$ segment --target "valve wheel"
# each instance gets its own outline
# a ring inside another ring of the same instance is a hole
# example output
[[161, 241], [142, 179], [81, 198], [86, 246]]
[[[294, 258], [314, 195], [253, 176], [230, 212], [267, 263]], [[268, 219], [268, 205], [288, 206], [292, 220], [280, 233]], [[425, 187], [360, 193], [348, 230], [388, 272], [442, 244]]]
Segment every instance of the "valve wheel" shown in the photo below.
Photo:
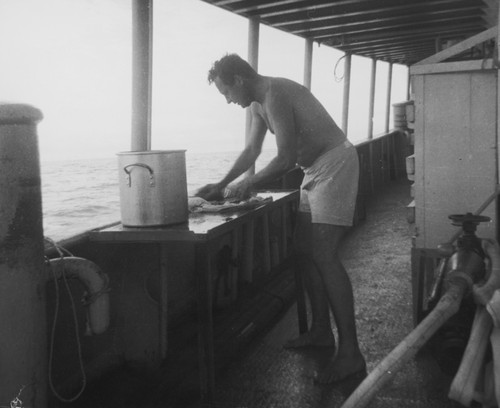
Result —
[[482, 222], [487, 222], [491, 221], [491, 218], [486, 216], [476, 215], [475, 215], [471, 213], [468, 213], [464, 214], [457, 214], [449, 215], [449, 217], [448, 218], [452, 220], [452, 225], [458, 226], [462, 226], [466, 224], [472, 224], [477, 225]]

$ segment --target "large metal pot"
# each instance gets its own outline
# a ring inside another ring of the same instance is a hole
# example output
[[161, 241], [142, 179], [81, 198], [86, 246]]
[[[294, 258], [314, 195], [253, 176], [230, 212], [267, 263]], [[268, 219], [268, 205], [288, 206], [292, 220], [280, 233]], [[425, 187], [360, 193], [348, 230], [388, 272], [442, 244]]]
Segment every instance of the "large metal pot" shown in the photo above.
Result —
[[188, 218], [188, 209], [185, 150], [154, 150], [150, 151], [128, 152], [118, 152], [121, 219], [123, 226], [140, 227], [170, 225], [185, 222]]

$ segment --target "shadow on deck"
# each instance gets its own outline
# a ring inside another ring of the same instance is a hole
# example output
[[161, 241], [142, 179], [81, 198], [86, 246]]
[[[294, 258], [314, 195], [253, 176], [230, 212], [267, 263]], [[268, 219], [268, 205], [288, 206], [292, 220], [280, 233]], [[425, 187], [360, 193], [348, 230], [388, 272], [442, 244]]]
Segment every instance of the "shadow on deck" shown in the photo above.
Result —
[[[331, 350], [318, 350], [290, 351], [282, 348], [283, 342], [298, 335], [296, 304], [293, 300], [293, 277], [285, 270], [280, 279], [270, 284], [258, 300], [248, 299], [239, 306], [236, 315], [247, 314], [247, 319], [234, 320], [235, 314], [218, 314], [216, 325], [216, 360], [218, 364], [213, 408], [307, 408], [340, 407], [352, 385], [344, 385], [348, 390], [332, 386], [314, 384], [314, 377], [331, 356]], [[408, 182], [398, 181], [371, 199], [367, 209], [367, 220], [350, 232], [342, 247], [342, 258], [351, 278], [354, 291], [359, 341], [370, 371], [413, 329], [410, 256], [412, 227], [407, 221], [406, 207], [410, 200]], [[60, 406], [103, 408], [107, 407], [164, 408], [203, 407], [199, 399], [195, 324], [169, 331], [169, 356], [158, 373], [144, 373], [134, 368], [124, 367], [102, 379], [98, 384], [91, 384], [77, 402]], [[443, 408], [460, 406], [448, 400], [446, 396], [451, 379], [443, 373], [427, 351], [423, 350], [396, 375], [393, 381], [382, 389], [368, 406], [372, 408], [402, 407]], [[262, 318], [261, 327], [267, 327], [259, 333], [252, 333], [253, 323]], [[228, 337], [228, 330], [232, 330], [235, 324], [241, 324], [236, 336]]]

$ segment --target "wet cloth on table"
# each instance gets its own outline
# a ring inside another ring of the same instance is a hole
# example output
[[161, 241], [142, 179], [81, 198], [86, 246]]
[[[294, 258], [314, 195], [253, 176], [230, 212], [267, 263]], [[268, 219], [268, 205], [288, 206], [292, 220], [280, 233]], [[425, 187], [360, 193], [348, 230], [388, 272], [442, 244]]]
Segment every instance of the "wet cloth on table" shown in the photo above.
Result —
[[359, 162], [356, 149], [347, 139], [344, 143], [328, 151], [322, 155], [310, 166], [304, 169], [304, 178], [301, 186], [299, 212], [311, 212], [312, 223], [322, 223], [334, 225], [351, 226], [353, 222], [359, 179]]

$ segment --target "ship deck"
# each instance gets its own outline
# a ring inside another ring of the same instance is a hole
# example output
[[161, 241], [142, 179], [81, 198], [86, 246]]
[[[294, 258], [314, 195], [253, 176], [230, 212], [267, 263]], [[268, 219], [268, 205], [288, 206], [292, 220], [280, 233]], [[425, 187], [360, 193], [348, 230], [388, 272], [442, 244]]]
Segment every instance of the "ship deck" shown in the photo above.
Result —
[[[152, 374], [133, 367], [123, 367], [105, 376], [97, 383], [89, 384], [82, 396], [73, 404], [60, 404], [66, 407], [125, 407], [144, 408], [148, 407], [281, 408], [301, 408], [340, 407], [347, 396], [358, 384], [319, 385], [313, 380], [316, 374], [332, 355], [332, 349], [285, 350], [282, 346], [286, 340], [298, 335], [297, 309], [293, 294], [293, 280], [285, 270], [279, 282], [274, 282], [275, 293], [271, 293], [274, 302], [262, 298], [257, 302], [246, 300], [253, 305], [254, 314], [247, 312], [250, 322], [258, 316], [268, 316], [265, 328], [251, 337], [251, 341], [231, 341], [226, 338], [227, 325], [235, 324], [230, 312], [222, 312], [216, 315], [216, 389], [212, 404], [203, 404], [199, 399], [195, 324], [189, 324], [169, 330], [169, 355], [161, 368]], [[359, 341], [370, 372], [413, 328], [410, 248], [413, 230], [407, 219], [407, 205], [411, 200], [409, 183], [404, 180], [394, 182], [369, 200], [366, 211], [366, 219], [348, 234], [341, 249], [342, 258], [353, 284]], [[425, 348], [398, 373], [391, 382], [378, 392], [368, 406], [372, 408], [409, 407], [443, 408], [460, 406], [447, 399], [447, 391], [452, 378], [441, 370], [429, 349]], [[278, 292], [293, 295], [279, 298]]]

